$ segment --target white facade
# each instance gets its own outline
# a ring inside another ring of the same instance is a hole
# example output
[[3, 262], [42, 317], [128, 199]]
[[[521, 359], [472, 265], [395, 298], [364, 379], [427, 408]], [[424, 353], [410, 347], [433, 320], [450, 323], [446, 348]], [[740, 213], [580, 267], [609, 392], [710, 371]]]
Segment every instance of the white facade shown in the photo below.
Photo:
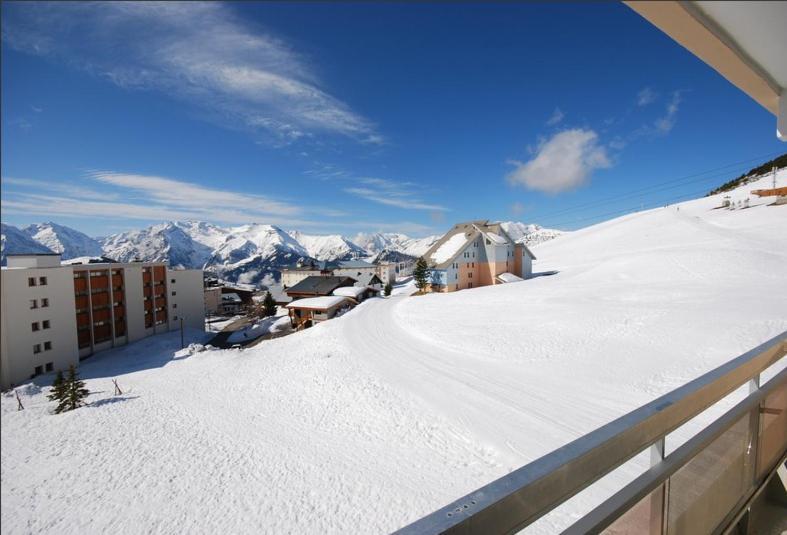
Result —
[[383, 262], [376, 264], [377, 268], [376, 272], [383, 284], [394, 284], [396, 280], [397, 274], [397, 264], [392, 262]]
[[180, 327], [180, 317], [184, 318], [184, 326], [202, 330], [204, 326], [204, 308], [201, 270], [170, 270], [162, 263], [102, 263], [61, 266], [59, 255], [20, 255], [8, 257], [8, 267], [2, 270], [2, 321], [0, 353], [0, 386], [4, 389], [41, 374], [61, 370], [96, 352]]
[[317, 268], [310, 269], [308, 268], [296, 268], [292, 269], [285, 269], [281, 270], [281, 282], [283, 288], [289, 288], [295, 285], [310, 276], [319, 276], [323, 274], [323, 271]]
[[[0, 387], [5, 390], [12, 384], [18, 384], [34, 375], [66, 369], [69, 365], [78, 363], [77, 333], [74, 306], [73, 277], [71, 268], [57, 267], [3, 269], [0, 275], [0, 320], [2, 324], [0, 330]], [[34, 285], [29, 284], [30, 279], [35, 281]], [[13, 264], [10, 256], [8, 264]]]
[[203, 274], [202, 270], [173, 269], [168, 271], [169, 288], [169, 296], [168, 301], [170, 309], [170, 329], [179, 329], [182, 318], [184, 327], [204, 331], [204, 315]]

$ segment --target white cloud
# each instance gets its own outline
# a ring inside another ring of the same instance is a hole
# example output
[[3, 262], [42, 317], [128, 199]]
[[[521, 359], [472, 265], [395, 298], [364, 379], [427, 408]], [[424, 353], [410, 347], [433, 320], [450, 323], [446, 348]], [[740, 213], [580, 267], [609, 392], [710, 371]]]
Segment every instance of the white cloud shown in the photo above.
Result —
[[594, 170], [611, 167], [611, 162], [605, 147], [599, 143], [598, 136], [593, 130], [583, 129], [573, 129], [560, 132], [548, 140], [541, 142], [533, 158], [526, 162], [512, 161], [516, 168], [506, 176], [511, 184], [524, 186], [529, 189], [554, 194], [574, 189], [585, 183]]
[[87, 174], [87, 179], [103, 185], [100, 190], [68, 183], [51, 183], [41, 180], [3, 177], [2, 208], [4, 212], [24, 215], [35, 214], [66, 217], [83, 217], [87, 214], [95, 218], [153, 220], [190, 219], [229, 223], [247, 223], [255, 221], [286, 226], [294, 225], [307, 228], [322, 228], [328, 224], [339, 225], [334, 221], [303, 218], [305, 214], [333, 218], [347, 215], [345, 211], [299, 205], [258, 195], [206, 187], [173, 178], [106, 171], [94, 171]]
[[655, 132], [662, 135], [669, 133], [675, 125], [680, 104], [682, 100], [680, 91], [674, 91], [672, 97], [665, 110], [665, 115], [657, 119], [654, 124]]
[[515, 201], [510, 207], [511, 214], [518, 217], [519, 216], [524, 212], [525, 209], [524, 204], [518, 201]]
[[40, 55], [60, 58], [125, 88], [161, 91], [172, 97], [192, 103], [226, 126], [270, 133], [279, 143], [287, 143], [321, 132], [345, 135], [363, 142], [380, 143], [382, 139], [370, 122], [324, 90], [305, 60], [282, 41], [239, 20], [229, 5], [217, 2], [121, 2], [87, 3], [66, 2], [4, 6], [2, 41], [17, 49]]
[[657, 93], [650, 88], [646, 87], [639, 91], [637, 98], [637, 106], [645, 106], [654, 102], [658, 97]]
[[420, 198], [421, 190], [417, 185], [411, 182], [398, 182], [386, 179], [367, 177], [358, 179], [359, 186], [345, 188], [344, 191], [353, 195], [381, 204], [406, 209], [439, 212], [448, 211], [445, 207], [437, 204], [427, 203]]
[[546, 124], [550, 126], [556, 125], [562, 121], [565, 116], [561, 109], [556, 107], [549, 119], [547, 120]]

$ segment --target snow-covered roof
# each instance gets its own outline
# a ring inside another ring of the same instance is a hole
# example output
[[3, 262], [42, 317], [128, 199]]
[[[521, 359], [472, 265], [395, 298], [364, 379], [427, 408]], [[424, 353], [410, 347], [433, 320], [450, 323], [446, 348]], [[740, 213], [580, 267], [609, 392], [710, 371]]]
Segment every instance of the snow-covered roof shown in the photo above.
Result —
[[435, 250], [430, 256], [431, 259], [438, 264], [441, 264], [453, 258], [467, 242], [467, 236], [462, 232], [453, 235]]
[[319, 297], [300, 299], [285, 306], [289, 308], [325, 309], [331, 308], [339, 305], [347, 301], [347, 297], [341, 296], [321, 296]]
[[77, 265], [84, 264], [107, 263], [118, 263], [118, 262], [110, 258], [102, 256], [82, 256], [63, 260], [61, 260], [61, 265]]
[[507, 283], [523, 281], [524, 279], [513, 274], [508, 272], [503, 273], [496, 276], [499, 281], [503, 283]]
[[492, 232], [487, 232], [484, 234], [486, 238], [496, 244], [500, 245], [504, 245], [508, 243], [506, 239]]
[[363, 294], [368, 288], [364, 286], [353, 286], [349, 287], [343, 287], [337, 288], [331, 293], [335, 296], [340, 296], [356, 298]]

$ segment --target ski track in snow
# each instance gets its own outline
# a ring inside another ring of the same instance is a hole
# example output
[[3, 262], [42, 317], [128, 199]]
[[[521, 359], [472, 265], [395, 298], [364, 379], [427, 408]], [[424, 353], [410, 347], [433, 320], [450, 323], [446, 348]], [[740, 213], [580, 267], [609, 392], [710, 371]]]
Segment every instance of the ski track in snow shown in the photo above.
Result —
[[[411, 286], [397, 287], [390, 298], [368, 300], [341, 317], [289, 336], [261, 343], [252, 349], [177, 353], [180, 333], [165, 334], [94, 356], [79, 368], [92, 393], [89, 406], [61, 415], [52, 415], [46, 387], [31, 385], [19, 389], [26, 409], [18, 413], [13, 395], [2, 395], [1, 491], [3, 533], [376, 533], [392, 531], [545, 454], [721, 364], [787, 328], [787, 238], [783, 231], [787, 207], [769, 207], [755, 199], [750, 210], [713, 210], [721, 195], [625, 216], [536, 245], [536, 273], [558, 272], [526, 281], [447, 294], [410, 297]], [[646, 455], [640, 455], [529, 528], [527, 533], [555, 533], [645, 469]], [[744, 395], [740, 391], [677, 431], [667, 442], [669, 451]], [[125, 393], [113, 398], [110, 379], [116, 377]], [[746, 197], [756, 182], [732, 193], [733, 200]]]

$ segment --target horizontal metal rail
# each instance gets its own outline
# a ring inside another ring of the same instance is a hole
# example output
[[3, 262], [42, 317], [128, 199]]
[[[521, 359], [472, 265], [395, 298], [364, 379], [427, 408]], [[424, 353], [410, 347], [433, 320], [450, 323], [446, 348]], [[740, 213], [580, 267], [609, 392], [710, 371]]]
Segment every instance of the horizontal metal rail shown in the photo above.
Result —
[[[565, 531], [563, 535], [580, 535], [599, 532], [607, 527], [651, 492], [667, 481], [669, 477], [686, 464], [743, 417], [754, 409], [772, 392], [787, 381], [787, 369], [784, 369], [760, 389], [751, 394], [660, 462], [631, 482], [603, 503], [587, 514]], [[742, 496], [741, 501], [747, 501], [749, 494]], [[738, 511], [732, 511], [732, 517]]]
[[512, 533], [522, 529], [664, 437], [753, 378], [787, 354], [787, 330], [779, 335], [692, 381], [479, 489], [399, 530], [399, 534], [468, 533]]

